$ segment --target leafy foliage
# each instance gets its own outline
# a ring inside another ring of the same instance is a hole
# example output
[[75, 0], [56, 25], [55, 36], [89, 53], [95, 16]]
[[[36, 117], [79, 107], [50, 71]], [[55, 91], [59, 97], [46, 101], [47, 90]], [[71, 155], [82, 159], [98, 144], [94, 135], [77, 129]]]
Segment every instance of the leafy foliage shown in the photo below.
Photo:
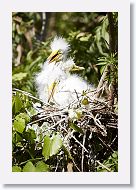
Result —
[[58, 133], [57, 135], [55, 135], [51, 138], [48, 136], [47, 135], [44, 139], [44, 143], [42, 153], [46, 161], [50, 156], [57, 154], [57, 153], [60, 149], [62, 146], [62, 141]]
[[107, 170], [113, 172], [118, 172], [118, 154], [116, 150], [107, 160], [104, 160], [104, 161], [101, 166], [100, 164], [97, 168], [97, 171], [100, 172], [106, 172]]

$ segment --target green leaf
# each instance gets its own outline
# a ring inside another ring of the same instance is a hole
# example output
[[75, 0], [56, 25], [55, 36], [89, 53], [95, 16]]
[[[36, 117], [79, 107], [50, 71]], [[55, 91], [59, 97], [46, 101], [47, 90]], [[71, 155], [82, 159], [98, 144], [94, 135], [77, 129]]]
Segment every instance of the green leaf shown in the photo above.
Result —
[[34, 64], [38, 64], [37, 63], [42, 61], [42, 57], [40, 55], [38, 58], [31, 63], [28, 70], [30, 70], [36, 65]]
[[69, 122], [70, 129], [71, 128], [75, 130], [75, 131], [83, 134], [83, 130], [76, 125], [75, 123], [71, 122]]
[[118, 158], [118, 155], [116, 150], [112, 155], [113, 158]]
[[39, 112], [34, 108], [30, 108], [29, 112], [31, 116], [33, 116], [37, 114]]
[[60, 134], [58, 134], [54, 135], [51, 139], [49, 136], [46, 136], [44, 139], [44, 143], [42, 153], [45, 158], [46, 161], [50, 156], [57, 154], [57, 153], [60, 149], [62, 146], [62, 140], [59, 135]]
[[64, 151], [64, 152], [68, 157], [69, 159], [73, 160], [73, 158], [69, 150], [68, 150], [63, 144], [62, 147]]
[[14, 123], [14, 128], [17, 132], [22, 133], [23, 133], [23, 132], [25, 128], [25, 119], [21, 118], [18, 114], [15, 118]]
[[23, 170], [23, 172], [35, 172], [36, 170], [36, 169], [32, 162], [28, 161], [24, 167]]
[[97, 65], [102, 65], [102, 66], [107, 64], [107, 62], [101, 62], [96, 64]]
[[18, 113], [21, 109], [23, 107], [23, 103], [18, 94], [18, 92], [15, 97], [15, 101], [14, 99], [15, 105], [15, 113]]
[[36, 135], [34, 130], [29, 128], [26, 132], [25, 131], [24, 137], [27, 141], [31, 142], [32, 145], [35, 141], [36, 137]]
[[23, 146], [21, 142], [17, 142], [16, 144], [16, 148], [17, 147], [23, 148]]
[[21, 172], [21, 167], [15, 166], [12, 167], [12, 172]]
[[39, 161], [38, 163], [37, 161], [36, 168], [36, 172], [48, 172], [49, 170], [49, 165], [45, 164], [43, 161]]
[[23, 140], [21, 135], [19, 133], [15, 132], [16, 133], [15, 137], [16, 139], [16, 143], [22, 141]]
[[101, 75], [102, 75], [106, 67], [107, 66], [102, 66], [100, 70]]
[[[117, 172], [118, 170], [118, 154], [116, 150], [115, 152], [112, 152], [114, 153], [110, 156], [109, 157], [106, 161], [105, 159], [102, 164], [103, 164], [103, 166], [99, 165], [97, 167], [97, 171], [101, 172], [105, 172], [106, 171], [105, 166], [106, 167], [110, 169], [111, 172]], [[104, 165], [105, 167], [103, 167]]]
[[28, 114], [26, 113], [20, 113], [19, 116], [20, 117], [24, 119], [25, 119], [26, 124], [27, 123], [30, 122], [30, 118]]
[[90, 36], [85, 36], [87, 37], [82, 37], [81, 36], [80, 41], [87, 42], [89, 40]]
[[59, 135], [58, 133], [57, 135], [55, 135], [53, 139], [52, 139], [50, 152], [50, 156], [55, 155], [59, 150], [62, 146], [62, 140]]
[[49, 136], [46, 136], [44, 139], [44, 143], [43, 147], [42, 154], [45, 158], [46, 161], [49, 157], [50, 155], [50, 152], [51, 140]]
[[27, 54], [26, 59], [29, 63], [32, 62], [32, 58], [33, 52], [31, 49]]
[[13, 82], [20, 81], [27, 77], [27, 73], [19, 72], [21, 73], [17, 73], [12, 76], [12, 78]]

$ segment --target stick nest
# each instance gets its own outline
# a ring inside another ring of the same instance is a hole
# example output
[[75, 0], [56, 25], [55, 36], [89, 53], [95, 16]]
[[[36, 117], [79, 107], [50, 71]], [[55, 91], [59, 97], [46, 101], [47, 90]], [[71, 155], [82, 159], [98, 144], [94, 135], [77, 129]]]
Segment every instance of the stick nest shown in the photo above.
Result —
[[78, 101], [78, 103], [70, 105], [67, 109], [61, 109], [57, 107], [49, 105], [34, 106], [38, 113], [34, 116], [28, 126], [34, 128], [37, 134], [37, 145], [43, 142], [44, 138], [48, 133], [51, 137], [54, 132], [59, 133], [59, 134], [63, 140], [64, 147], [57, 155], [52, 158], [49, 162], [54, 165], [53, 171], [96, 171], [97, 166], [110, 156], [113, 152], [117, 150], [118, 146], [118, 117], [117, 113], [113, 112], [113, 107], [108, 106], [108, 103], [104, 100], [102, 101], [91, 99], [87, 102], [87, 105], [83, 105], [81, 101]]

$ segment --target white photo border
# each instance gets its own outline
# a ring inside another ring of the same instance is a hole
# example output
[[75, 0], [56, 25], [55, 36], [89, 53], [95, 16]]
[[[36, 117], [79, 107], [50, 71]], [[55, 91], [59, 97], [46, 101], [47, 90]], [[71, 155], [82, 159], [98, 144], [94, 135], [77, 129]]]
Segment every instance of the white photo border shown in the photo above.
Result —
[[[1, 25], [0, 36], [1, 40], [0, 47], [1, 56], [0, 73], [0, 85], [1, 89], [0, 96], [0, 150], [0, 183], [7, 184], [130, 184], [130, 5], [129, 1], [115, 0], [53, 0], [46, 0], [42, 1], [32, 0], [25, 0], [21, 1], [15, 0], [10, 1], [6, 0], [2, 2], [0, 9], [0, 21]], [[119, 126], [118, 130], [119, 136], [118, 144], [119, 150], [119, 163], [118, 172], [46, 172], [12, 172], [12, 108], [12, 46], [12, 12], [118, 12], [118, 49], [119, 54], [118, 58], [119, 64], [118, 77], [119, 107]]]

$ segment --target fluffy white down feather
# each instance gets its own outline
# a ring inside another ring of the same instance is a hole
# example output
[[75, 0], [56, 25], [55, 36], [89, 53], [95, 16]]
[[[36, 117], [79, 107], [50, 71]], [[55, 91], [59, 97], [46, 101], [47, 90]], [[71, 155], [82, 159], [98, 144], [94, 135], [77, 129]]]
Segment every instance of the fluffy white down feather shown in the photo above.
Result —
[[60, 37], [58, 37], [56, 36], [53, 41], [52, 40], [51, 47], [52, 51], [56, 51], [54, 50], [59, 49], [63, 51], [64, 52], [68, 51], [69, 47], [69, 45], [66, 41], [66, 40]]
[[65, 73], [63, 72], [62, 71], [60, 67], [58, 67], [52, 63], [53, 64], [47, 64], [49, 63], [45, 62], [41, 71], [39, 74], [37, 74], [35, 81], [36, 84], [39, 97], [43, 102], [48, 103], [49, 95], [49, 88], [54, 82], [54, 81], [58, 82], [65, 79], [66, 77]]
[[77, 96], [80, 98], [83, 91], [85, 91], [89, 89], [93, 89], [93, 86], [90, 85], [84, 80], [80, 77], [76, 75], [73, 75], [69, 73], [69, 69], [74, 63], [72, 59], [68, 59], [65, 63], [60, 63], [57, 65], [53, 63], [49, 64], [46, 61], [44, 64], [41, 72], [37, 75], [36, 79], [36, 83], [39, 96], [39, 97], [43, 102], [48, 103], [49, 98], [50, 94], [49, 91], [49, 87], [55, 82], [53, 81], [57, 82], [57, 85], [55, 87], [55, 91], [53, 95], [52, 101], [56, 103], [61, 107], [65, 107], [67, 106], [74, 101], [78, 101]]
[[38, 74], [37, 75], [35, 80], [39, 97], [43, 102], [48, 103], [51, 94], [50, 89], [50, 88], [54, 82], [56, 83], [54, 93], [53, 91], [53, 96], [51, 97], [51, 101], [58, 104], [61, 107], [65, 107], [67, 106], [74, 101], [77, 101], [77, 95], [80, 97], [83, 91], [85, 91], [89, 89], [93, 89], [93, 86], [89, 85], [87, 82], [80, 77], [76, 75], [70, 74], [71, 69], [75, 64], [73, 60], [74, 59], [71, 59], [65, 60], [66, 55], [69, 48], [69, 44], [63, 38], [59, 37], [55, 37], [51, 44], [51, 47], [52, 51], [53, 51], [57, 49], [62, 50], [63, 54], [63, 58], [62, 60], [58, 62], [54, 62], [50, 63], [46, 61], [43, 66], [40, 73]]
[[69, 105], [73, 102], [75, 101], [75, 102], [82, 98], [82, 96], [81, 96], [84, 90], [85, 91], [91, 89], [93, 89], [94, 88], [90, 85], [84, 80], [78, 76], [76, 75], [70, 75], [64, 80], [63, 80], [59, 83], [54, 95], [54, 99], [56, 103], [57, 102], [61, 107], [65, 107]]
[[87, 90], [89, 89], [93, 89], [93, 86], [90, 85], [84, 80], [78, 76], [76, 75], [72, 75], [68, 74], [61, 70], [61, 68], [57, 67], [54, 68], [53, 65], [50, 67], [44, 67], [44, 70], [36, 76], [36, 85], [37, 83], [39, 97], [43, 102], [48, 103], [49, 95], [49, 87], [54, 81], [58, 82], [55, 88], [55, 90], [52, 101], [53, 101], [59, 105], [61, 107], [65, 107], [67, 106], [74, 101], [78, 101], [77, 96], [78, 96], [80, 100], [82, 92]]

